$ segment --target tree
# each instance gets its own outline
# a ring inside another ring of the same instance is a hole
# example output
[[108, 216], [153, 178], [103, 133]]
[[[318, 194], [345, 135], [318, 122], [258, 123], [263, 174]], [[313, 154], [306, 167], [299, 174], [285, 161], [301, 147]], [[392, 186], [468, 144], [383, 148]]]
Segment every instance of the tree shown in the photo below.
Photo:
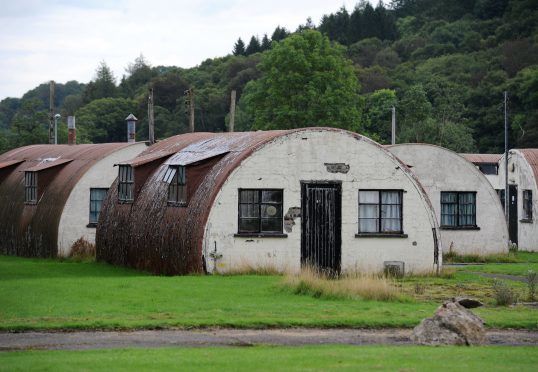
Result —
[[13, 137], [15, 147], [17, 147], [31, 144], [48, 143], [48, 126], [49, 124], [47, 112], [41, 109], [42, 101], [37, 98], [32, 98], [30, 99], [24, 100], [20, 109], [15, 115], [12, 122], [11, 130]]
[[257, 37], [256, 36], [252, 36], [248, 45], [245, 51], [245, 55], [249, 55], [260, 52], [261, 50], [261, 46], [259, 41]]
[[350, 61], [343, 57], [343, 48], [337, 45], [331, 45], [329, 39], [317, 31], [307, 30], [301, 33], [293, 35], [277, 44], [268, 52], [263, 55], [259, 68], [261, 72], [261, 78], [248, 84], [241, 99], [245, 99], [246, 107], [254, 117], [254, 129], [273, 129], [296, 128], [310, 126], [328, 126], [344, 128], [359, 132], [360, 126], [361, 100], [359, 96], [359, 83]]
[[277, 26], [273, 33], [271, 37], [271, 39], [273, 42], [277, 42], [283, 40], [291, 34], [283, 27]]
[[140, 56], [136, 58], [134, 62], [129, 64], [125, 70], [127, 72], [128, 76], [121, 81], [120, 88], [125, 96], [133, 96], [151, 80], [155, 75], [156, 77], [156, 72], [152, 70], [151, 66], [141, 53]]
[[93, 101], [84, 106], [77, 111], [77, 140], [82, 143], [89, 143], [124, 142], [127, 140], [127, 128], [125, 118], [131, 113], [138, 115], [136, 111], [136, 104], [133, 99], [117, 98], [104, 98]]
[[83, 94], [83, 102], [88, 103], [92, 101], [92, 100], [109, 97], [113, 97], [117, 95], [116, 79], [113, 73], [108, 66], [105, 61], [101, 61], [97, 69], [96, 70], [96, 74], [93, 81], [90, 82], [86, 87]]
[[261, 46], [261, 51], [269, 50], [271, 47], [271, 42], [268, 37], [265, 33], [262, 39]]
[[382, 143], [390, 143], [391, 139], [391, 108], [397, 106], [397, 98], [394, 90], [386, 89], [380, 89], [371, 94], [366, 97], [365, 108], [364, 108], [362, 124], [364, 129], [364, 134], [374, 138]]
[[237, 56], [241, 55], [245, 55], [245, 44], [241, 38], [240, 37], [234, 45], [233, 51], [233, 55]]

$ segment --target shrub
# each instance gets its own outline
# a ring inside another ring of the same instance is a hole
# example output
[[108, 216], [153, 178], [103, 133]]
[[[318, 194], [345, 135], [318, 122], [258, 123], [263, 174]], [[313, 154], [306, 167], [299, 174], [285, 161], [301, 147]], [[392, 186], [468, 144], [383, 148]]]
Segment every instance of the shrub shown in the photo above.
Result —
[[308, 295], [319, 298], [330, 298], [359, 299], [383, 301], [403, 301], [407, 300], [399, 288], [395, 285], [394, 281], [383, 276], [354, 273], [345, 274], [338, 277], [328, 276], [312, 268], [304, 268], [297, 274], [286, 274], [282, 283], [283, 287], [290, 290], [295, 294]]
[[518, 298], [517, 294], [506, 282], [496, 279], [494, 279], [492, 286], [493, 292], [497, 306], [508, 306], [513, 304], [517, 302]]
[[76, 241], [75, 241], [71, 247], [71, 252], [69, 257], [75, 260], [82, 261], [91, 260], [95, 260], [95, 253], [96, 255], [95, 245], [87, 241], [83, 238], [80, 238]]
[[529, 300], [530, 301], [535, 301], [536, 297], [536, 287], [538, 283], [538, 273], [532, 270], [528, 270], [526, 277], [528, 288], [529, 296], [528, 294]]

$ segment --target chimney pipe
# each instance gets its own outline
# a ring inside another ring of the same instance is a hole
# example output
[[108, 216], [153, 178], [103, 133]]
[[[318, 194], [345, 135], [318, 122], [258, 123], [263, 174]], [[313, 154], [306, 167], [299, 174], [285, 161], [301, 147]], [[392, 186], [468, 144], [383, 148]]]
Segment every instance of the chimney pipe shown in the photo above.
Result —
[[75, 116], [69, 116], [67, 117], [68, 131], [68, 145], [75, 145], [76, 143], [76, 133], [75, 120]]
[[132, 143], [136, 142], [135, 136], [136, 134], [136, 123], [138, 120], [131, 112], [125, 120], [127, 121], [127, 141], [128, 143]]

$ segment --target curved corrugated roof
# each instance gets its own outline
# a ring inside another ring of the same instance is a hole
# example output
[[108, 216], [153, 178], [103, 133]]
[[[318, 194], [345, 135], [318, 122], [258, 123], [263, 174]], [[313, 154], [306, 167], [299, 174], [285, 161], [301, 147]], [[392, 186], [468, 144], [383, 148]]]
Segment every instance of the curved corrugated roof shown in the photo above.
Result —
[[503, 155], [504, 154], [475, 154], [461, 153], [458, 155], [460, 155], [469, 161], [475, 164], [486, 163], [490, 164], [494, 163], [498, 163]]
[[[319, 131], [333, 131], [340, 132], [371, 143], [399, 163], [402, 169], [417, 185], [418, 190], [429, 204], [429, 199], [414, 174], [392, 154], [375, 142], [358, 134], [340, 129], [315, 127], [289, 130], [227, 133], [192, 133], [175, 136], [157, 143], [132, 160], [132, 164], [137, 164], [137, 159], [147, 157], [152, 154], [176, 152], [167, 163], [164, 159], [147, 179], [134, 203], [130, 204], [121, 204], [117, 202], [117, 181], [111, 188], [103, 205], [96, 238], [97, 258], [115, 264], [119, 264], [168, 275], [202, 271], [202, 264], [201, 260], [204, 231], [210, 209], [220, 189], [231, 173], [250, 155], [274, 139], [296, 132]], [[213, 157], [192, 167], [193, 178], [187, 172], [189, 200], [188, 206], [167, 208], [168, 184], [162, 181], [169, 162], [176, 158], [182, 160], [196, 154], [202, 154], [207, 152], [213, 154]], [[435, 224], [435, 217], [432, 212], [432, 217]]]
[[[17, 164], [0, 185], [0, 252], [4, 254], [27, 256], [50, 257], [57, 256], [57, 240], [58, 226], [64, 205], [67, 200], [72, 189], [86, 171], [98, 161], [115, 152], [133, 144], [123, 143], [108, 143], [106, 144], [53, 145], [31, 145], [15, 149], [0, 155], [0, 163], [10, 164]], [[24, 205], [24, 171], [38, 171], [38, 185], [40, 179], [46, 181], [48, 185], [37, 205]]]

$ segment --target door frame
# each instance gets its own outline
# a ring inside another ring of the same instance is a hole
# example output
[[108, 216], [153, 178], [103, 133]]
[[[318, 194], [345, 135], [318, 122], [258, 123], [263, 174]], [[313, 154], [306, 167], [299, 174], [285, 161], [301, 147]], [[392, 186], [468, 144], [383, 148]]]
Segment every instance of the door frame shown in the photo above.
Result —
[[519, 220], [518, 216], [519, 210], [518, 206], [519, 190], [518, 185], [514, 184], [510, 184], [508, 187], [508, 193], [505, 192], [505, 198], [508, 194], [508, 222], [509, 238], [512, 243], [518, 245], [518, 236]]
[[[342, 181], [338, 180], [305, 180], [300, 181], [301, 189], [301, 249], [300, 253], [301, 267], [308, 263], [305, 261], [306, 243], [306, 215], [307, 199], [306, 194], [308, 186], [324, 186], [327, 188], [334, 188], [336, 192], [335, 207], [335, 217], [336, 221], [334, 225], [335, 231], [335, 240], [334, 244], [337, 257], [335, 259], [336, 267], [328, 269], [329, 274], [339, 274], [341, 270], [342, 250]], [[321, 268], [326, 270], [329, 268]]]

